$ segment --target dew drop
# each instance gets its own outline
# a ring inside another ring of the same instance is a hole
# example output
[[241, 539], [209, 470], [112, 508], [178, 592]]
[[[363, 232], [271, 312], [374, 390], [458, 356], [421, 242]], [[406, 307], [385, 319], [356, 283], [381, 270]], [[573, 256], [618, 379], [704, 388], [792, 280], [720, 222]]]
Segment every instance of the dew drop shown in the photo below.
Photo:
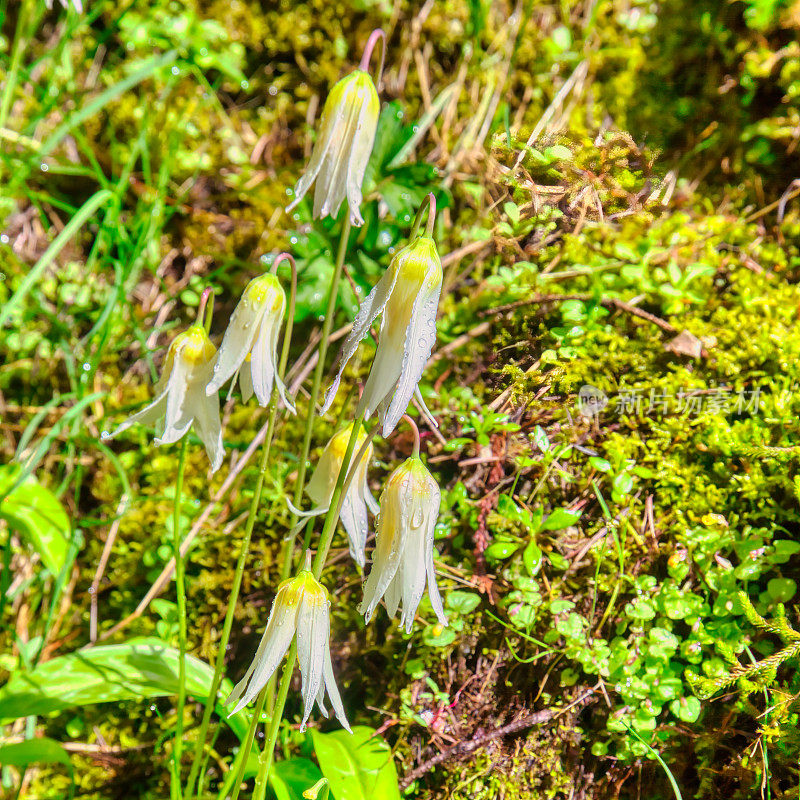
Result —
[[0, 236], [0, 243], [7, 244], [10, 240], [8, 235], [7, 234], [3, 234], [1, 235]]
[[273, 97], [277, 95], [278, 91], [277, 87], [273, 85], [271, 85], [268, 90], [268, 93]]
[[171, 69], [172, 74], [176, 76], [180, 74], [180, 70], [177, 66], [173, 66]]
[[40, 164], [40, 168], [42, 172], [46, 172], [49, 170], [49, 166], [45, 163]]
[[101, 440], [105, 440], [109, 438], [110, 434], [107, 430], [103, 430], [105, 431], [102, 431], [100, 436]]

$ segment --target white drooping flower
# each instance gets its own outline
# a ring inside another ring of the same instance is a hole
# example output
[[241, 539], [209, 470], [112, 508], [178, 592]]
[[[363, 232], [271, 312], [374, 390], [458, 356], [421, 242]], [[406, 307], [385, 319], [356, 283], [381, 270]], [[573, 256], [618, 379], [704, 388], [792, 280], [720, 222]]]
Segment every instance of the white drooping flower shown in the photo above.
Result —
[[387, 270], [361, 305], [350, 332], [343, 346], [338, 373], [325, 398], [322, 414], [328, 409], [336, 394], [344, 369], [378, 315], [382, 315], [377, 351], [359, 405], [367, 419], [376, 409], [383, 428], [383, 437], [389, 436], [405, 412], [417, 386], [436, 339], [436, 318], [443, 277], [441, 262], [433, 239], [427, 236], [419, 236], [394, 256]]
[[368, 623], [380, 601], [384, 597], [388, 614], [393, 617], [402, 602], [401, 626], [410, 633], [417, 608], [427, 585], [431, 605], [442, 626], [448, 624], [436, 582], [433, 557], [434, 551], [434, 532], [440, 505], [440, 490], [433, 477], [418, 457], [412, 456], [396, 469], [389, 478], [379, 500], [380, 508], [376, 525], [376, 542], [373, 554], [373, 565], [364, 588], [364, 598], [358, 609]]
[[260, 405], [266, 407], [269, 403], [274, 382], [281, 398], [288, 409], [294, 413], [294, 406], [287, 397], [284, 385], [277, 373], [277, 342], [286, 307], [286, 295], [275, 275], [267, 273], [250, 281], [244, 291], [241, 299], [233, 313], [220, 346], [211, 381], [206, 388], [207, 395], [216, 394], [220, 388], [229, 378], [238, 376], [242, 397], [245, 402], [255, 393]]
[[196, 323], [174, 339], [169, 349], [161, 376], [155, 387], [155, 399], [146, 407], [123, 422], [111, 436], [116, 436], [135, 424], [154, 424], [159, 434], [155, 440], [156, 445], [178, 442], [192, 426], [204, 445], [211, 464], [212, 471], [216, 471], [221, 464], [224, 456], [218, 396], [207, 396], [205, 388], [212, 376], [216, 350], [202, 324]]
[[[375, 515], [378, 510], [378, 505], [368, 486], [367, 471], [373, 455], [373, 446], [369, 444], [355, 467], [352, 479], [342, 497], [340, 520], [347, 533], [351, 557], [362, 568], [365, 563], [365, 551], [368, 528], [367, 507]], [[316, 506], [311, 511], [303, 512], [289, 503], [291, 510], [300, 517], [318, 516], [328, 511], [337, 480], [346, 452], [352, 430], [352, 424], [334, 435], [324, 449], [305, 491]], [[368, 435], [361, 427], [355, 443], [355, 452], [359, 452]], [[353, 469], [352, 462], [349, 469]]]
[[334, 678], [329, 647], [330, 622], [328, 592], [306, 568], [294, 578], [281, 582], [266, 627], [252, 664], [226, 701], [226, 705], [238, 701], [231, 714], [239, 711], [258, 695], [278, 667], [291, 644], [293, 638], [297, 636], [297, 656], [302, 680], [303, 716], [300, 730], [304, 730], [315, 701], [326, 718], [328, 713], [324, 705], [324, 696], [327, 692], [335, 714], [344, 728], [350, 730]]
[[367, 164], [372, 150], [378, 121], [380, 106], [376, 87], [371, 76], [363, 69], [357, 69], [337, 83], [328, 95], [322, 112], [319, 133], [306, 170], [295, 186], [295, 199], [286, 209], [288, 213], [298, 204], [315, 181], [313, 217], [337, 216], [343, 200], [347, 199], [352, 224], [358, 226], [363, 224], [360, 206], [362, 199], [362, 185]]

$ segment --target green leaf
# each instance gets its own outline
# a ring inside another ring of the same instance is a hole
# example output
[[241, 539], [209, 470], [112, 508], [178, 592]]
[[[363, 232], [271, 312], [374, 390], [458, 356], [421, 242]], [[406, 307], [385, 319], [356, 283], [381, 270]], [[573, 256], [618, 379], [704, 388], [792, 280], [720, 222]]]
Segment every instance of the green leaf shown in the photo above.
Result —
[[[0, 691], [0, 724], [7, 724], [21, 717], [45, 715], [71, 708], [100, 703], [143, 698], [147, 699], [177, 694], [178, 651], [155, 638], [133, 639], [125, 644], [99, 646], [60, 656], [37, 666], [32, 672], [16, 673]], [[213, 667], [189, 655], [186, 660], [186, 694], [201, 698], [207, 697], [213, 679]], [[229, 717], [221, 704], [232, 688], [231, 681], [225, 680], [220, 688], [217, 706], [217, 712], [241, 740], [246, 734], [250, 724], [244, 710]]]
[[504, 203], [504, 210], [509, 219], [513, 225], [518, 225], [520, 218], [520, 211], [518, 206], [513, 202], [508, 202]]
[[503, 541], [496, 541], [488, 546], [485, 552], [486, 560], [493, 561], [500, 560], [509, 558], [513, 553], [517, 551], [521, 545], [517, 542]]
[[532, 541], [526, 547], [523, 554], [523, 564], [531, 577], [535, 576], [539, 571], [542, 564], [543, 554], [536, 542]]
[[797, 584], [794, 580], [787, 578], [772, 578], [767, 585], [767, 592], [774, 601], [784, 603], [790, 601], [794, 596], [797, 590]]
[[452, 623], [447, 628], [439, 624], [427, 626], [423, 632], [423, 642], [430, 647], [444, 647], [452, 643], [456, 637], [456, 632]]
[[475, 610], [480, 604], [481, 600], [479, 595], [471, 592], [457, 591], [453, 591], [448, 594], [445, 604], [447, 608], [458, 614], [467, 614]]
[[670, 705], [670, 709], [674, 715], [684, 722], [689, 723], [694, 723], [700, 715], [701, 707], [700, 701], [695, 697], [684, 697], [674, 700]]
[[74, 784], [73, 767], [68, 754], [59, 742], [49, 738], [43, 737], [0, 746], [0, 765], [17, 767], [23, 769], [32, 763], [58, 763], [64, 765], [68, 770], [72, 783], [69, 794], [70, 799], [74, 796]]
[[651, 601], [647, 598], [636, 598], [625, 606], [625, 614], [631, 618], [641, 620], [649, 620], [654, 618], [656, 614], [655, 609]]
[[38, 484], [32, 476], [14, 488], [22, 468], [16, 464], [9, 464], [0, 468], [0, 496], [5, 495], [0, 503], [0, 517], [6, 521], [11, 529], [27, 540], [39, 554], [43, 563], [53, 576], [58, 576], [66, 562], [71, 535], [69, 517], [57, 497], [48, 489]]
[[565, 509], [557, 509], [550, 514], [543, 522], [541, 528], [543, 530], [560, 530], [568, 527], [576, 522], [580, 517], [580, 512], [576, 512]]
[[292, 758], [276, 763], [270, 773], [270, 785], [275, 794], [277, 800], [304, 800], [303, 793], [314, 785], [322, 778], [322, 774], [317, 766], [310, 760], [306, 758]]
[[353, 735], [341, 730], [326, 734], [312, 729], [311, 734], [315, 752], [323, 774], [328, 780], [335, 800], [399, 800], [400, 796], [395, 766], [390, 749], [386, 742], [370, 728], [363, 726], [353, 726]]
[[534, 430], [533, 437], [535, 443], [540, 450], [544, 453], [548, 452], [550, 449], [550, 443], [547, 435], [543, 428], [537, 425]]

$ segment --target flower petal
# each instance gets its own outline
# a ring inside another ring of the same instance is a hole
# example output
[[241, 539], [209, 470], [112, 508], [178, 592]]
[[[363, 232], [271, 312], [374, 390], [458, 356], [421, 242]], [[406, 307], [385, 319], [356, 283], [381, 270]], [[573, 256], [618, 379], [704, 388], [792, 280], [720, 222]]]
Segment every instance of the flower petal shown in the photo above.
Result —
[[395, 389], [388, 402], [384, 401], [379, 411], [379, 416], [383, 424], [383, 436], [387, 437], [394, 429], [405, 412], [421, 377], [436, 340], [436, 318], [441, 288], [441, 282], [429, 288], [426, 284], [415, 300], [409, 326], [407, 330], [401, 372]]
[[216, 471], [221, 465], [224, 458], [224, 451], [219, 406], [219, 398], [216, 393], [211, 396], [204, 394], [202, 384], [197, 384], [194, 388], [193, 395], [190, 400], [194, 413], [194, 427], [204, 446], [210, 462], [212, 472]]
[[251, 376], [254, 391], [260, 405], [265, 408], [269, 403], [276, 369], [271, 339], [272, 330], [274, 326], [270, 320], [264, 319], [255, 338], [251, 355]]
[[328, 511], [328, 506], [324, 507], [316, 506], [308, 511], [304, 511], [295, 506], [293, 502], [287, 497], [285, 499], [288, 507], [293, 514], [298, 517], [305, 518], [320, 516]]
[[346, 195], [348, 166], [350, 162], [354, 138], [357, 131], [361, 107], [355, 94], [357, 87], [352, 83], [348, 86], [345, 96], [339, 106], [340, 112], [332, 145], [322, 166], [316, 181], [313, 218], [336, 216]]
[[373, 554], [373, 565], [364, 587], [364, 597], [358, 608], [359, 613], [364, 614], [366, 623], [370, 620], [377, 606], [398, 570], [403, 549], [403, 539], [408, 522], [407, 516], [399, 500], [401, 492], [394, 492], [384, 489], [380, 501], [380, 510], [376, 525], [376, 544]]
[[172, 371], [168, 380], [166, 409], [163, 433], [154, 440], [156, 444], [173, 443], [181, 439], [189, 429], [193, 420], [193, 415], [186, 402], [188, 390], [193, 370], [183, 359], [179, 357], [175, 359]]
[[251, 373], [251, 365], [246, 362], [240, 371], [239, 376], [239, 384], [243, 402], [247, 402], [254, 394], [253, 383]]
[[343, 498], [340, 516], [340, 520], [348, 536], [350, 554], [354, 561], [362, 568], [365, 563], [365, 552], [368, 529], [368, 521], [366, 504], [358, 489], [355, 477]]
[[319, 135], [313, 147], [312, 154], [307, 167], [303, 174], [297, 182], [294, 189], [295, 198], [286, 208], [287, 213], [291, 212], [300, 202], [316, 179], [330, 149], [335, 135], [336, 123], [341, 113], [339, 109], [334, 106], [330, 106], [327, 100], [321, 114]]
[[429, 498], [424, 489], [415, 483], [409, 489], [407, 497], [410, 510], [408, 528], [404, 540], [402, 560], [402, 610], [401, 625], [405, 627], [406, 632], [410, 634], [418, 605], [426, 587], [426, 523], [430, 517], [427, 506]]
[[326, 644], [323, 655], [324, 659], [323, 668], [324, 683], [335, 714], [340, 723], [348, 732], [352, 732], [345, 714], [340, 695], [334, 677], [329, 647]]
[[246, 291], [237, 305], [230, 319], [217, 355], [212, 378], [206, 388], [206, 393], [210, 395], [217, 392], [225, 382], [235, 374], [243, 365], [248, 354], [252, 348], [263, 312], [262, 305], [249, 299]]
[[329, 627], [328, 602], [322, 601], [317, 597], [306, 594], [301, 604], [298, 616], [297, 638], [298, 654], [298, 661], [301, 673], [301, 692], [304, 705], [301, 731], [304, 731], [322, 682], [324, 656], [323, 651], [328, 649]]
[[361, 341], [367, 334], [370, 327], [378, 315], [382, 313], [394, 289], [397, 278], [397, 270], [389, 268], [380, 279], [362, 303], [356, 316], [350, 333], [344, 342], [340, 356], [339, 367], [336, 377], [328, 390], [320, 413], [325, 414], [336, 395], [343, 372], [349, 361], [355, 353]]
[[241, 697], [231, 713], [236, 713], [247, 705], [260, 692], [280, 663], [289, 647], [296, 630], [298, 607], [283, 603], [280, 590], [274, 601], [268, 622], [254, 660], [245, 675], [235, 687], [225, 703], [227, 705]]
[[360, 113], [357, 127], [352, 145], [346, 181], [346, 193], [350, 214], [351, 222], [355, 227], [360, 227], [364, 221], [360, 211], [360, 207], [362, 200], [362, 187], [366, 169], [373, 147], [379, 114], [379, 102], [374, 85], [370, 82], [361, 89], [367, 96], [362, 99]]
[[135, 413], [117, 427], [115, 431], [110, 434], [108, 438], [113, 438], [117, 436], [122, 432], [136, 424], [153, 425], [164, 417], [166, 411], [167, 395], [168, 389], [165, 388], [155, 399], [141, 410]]

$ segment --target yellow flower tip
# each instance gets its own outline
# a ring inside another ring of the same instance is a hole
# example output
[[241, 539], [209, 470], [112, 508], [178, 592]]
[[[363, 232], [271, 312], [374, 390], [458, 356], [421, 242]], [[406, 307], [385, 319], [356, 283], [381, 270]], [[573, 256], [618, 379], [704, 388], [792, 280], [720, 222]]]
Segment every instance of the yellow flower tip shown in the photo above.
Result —
[[302, 570], [295, 578], [285, 580], [279, 586], [276, 602], [286, 607], [296, 607], [304, 598], [315, 607], [328, 602], [328, 593], [324, 586], [318, 582], [310, 571]]
[[429, 473], [427, 469], [419, 457], [411, 456], [404, 461], [392, 474], [388, 480], [386, 485], [398, 489], [410, 479], [417, 488], [422, 488], [427, 486], [427, 480]]
[[278, 313], [285, 300], [285, 293], [276, 276], [269, 272], [250, 281], [245, 290], [244, 295], [248, 301], [273, 313]]
[[333, 111], [336, 106], [344, 104], [360, 108], [365, 102], [369, 103], [368, 111], [376, 116], [379, 114], [379, 99], [373, 79], [368, 73], [359, 69], [357, 69], [337, 82], [330, 92], [325, 104], [325, 110]]
[[[352, 431], [352, 424], [335, 434], [330, 441], [330, 452], [341, 462], [344, 458]], [[356, 440], [355, 450], [358, 450], [368, 436], [362, 427]]]
[[425, 283], [429, 288], [441, 284], [443, 277], [442, 266], [435, 243], [431, 237], [419, 236], [402, 251], [402, 258], [397, 258], [397, 266], [399, 270], [398, 280], [420, 287]]
[[202, 324], [194, 324], [186, 331], [178, 335], [170, 347], [170, 355], [174, 356], [179, 355], [186, 362], [195, 366], [209, 362], [217, 352]]

